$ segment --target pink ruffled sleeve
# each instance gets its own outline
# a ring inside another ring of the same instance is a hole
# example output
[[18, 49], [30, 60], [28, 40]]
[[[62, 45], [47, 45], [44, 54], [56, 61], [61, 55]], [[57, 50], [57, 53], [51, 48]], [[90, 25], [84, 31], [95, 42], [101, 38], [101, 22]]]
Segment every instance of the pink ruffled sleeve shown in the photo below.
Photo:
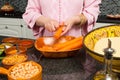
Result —
[[39, 32], [43, 30], [43, 27], [39, 27], [35, 25], [35, 23], [37, 19], [37, 18], [41, 16], [41, 8], [39, 2], [40, 4], [39, 0], [28, 0], [28, 4], [27, 5], [26, 10], [22, 17], [23, 17], [23, 19], [27, 24], [29, 28], [33, 30], [34, 34], [34, 36], [41, 33]]
[[[100, 13], [99, 6], [100, 2], [101, 4], [101, 0], [86, 0], [84, 1], [84, 5], [83, 12], [82, 13], [86, 16], [87, 20], [88, 20], [86, 26], [84, 27], [84, 31], [89, 32], [91, 29], [92, 31], [92, 29], [96, 22], [99, 14]], [[86, 29], [86, 30], [85, 31], [85, 29]]]

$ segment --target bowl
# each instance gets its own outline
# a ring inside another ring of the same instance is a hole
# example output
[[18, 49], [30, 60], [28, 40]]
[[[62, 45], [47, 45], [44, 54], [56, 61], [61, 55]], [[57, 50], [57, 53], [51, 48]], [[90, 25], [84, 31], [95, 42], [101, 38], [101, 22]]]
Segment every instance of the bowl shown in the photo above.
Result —
[[42, 66], [39, 64], [33, 61], [28, 61], [26, 62], [20, 63], [13, 66], [8, 69], [6, 69], [2, 67], [0, 67], [0, 74], [6, 74], [8, 76], [8, 80], [42, 80]]
[[[120, 25], [110, 25], [106, 26], [103, 26], [99, 28], [97, 28], [91, 31], [87, 34], [85, 36], [83, 40], [83, 46], [86, 50], [87, 53], [95, 59], [103, 63], [104, 61], [104, 54], [100, 54], [100, 53], [94, 50], [96, 43], [101, 39], [107, 38], [111, 38], [120, 37]], [[114, 53], [113, 56], [112, 65], [112, 69], [115, 73], [116, 72], [120, 73], [120, 57], [114, 56]]]
[[0, 46], [0, 59], [1, 61], [4, 57], [5, 56], [4, 51], [9, 48], [13, 46], [13, 44], [9, 43], [1, 43]]
[[7, 37], [9, 38], [4, 38], [2, 41], [2, 42], [7, 43], [9, 43], [16, 44], [18, 40], [21, 40], [19, 38], [15, 37]]
[[17, 64], [27, 61], [28, 57], [27, 55], [23, 54], [12, 54], [14, 55], [5, 56], [2, 60], [2, 64], [6, 69], [7, 67], [7, 69], [16, 64]]
[[26, 54], [27, 48], [19, 46], [18, 45], [18, 50], [16, 46], [12, 46], [12, 47], [5, 49], [5, 52], [6, 56], [16, 54]]
[[[56, 50], [58, 46], [62, 44], [63, 46], [64, 43], [72, 40], [76, 38], [75, 37], [69, 36], [63, 36], [57, 40], [54, 41], [54, 37], [50, 36], [51, 37], [41, 37], [36, 40], [34, 46], [35, 44], [35, 48], [39, 51], [40, 51], [40, 54], [41, 52], [43, 56], [49, 58], [60, 58], [71, 57], [75, 55], [80, 49], [82, 47], [77, 47], [73, 49], [67, 50]], [[71, 43], [70, 45], [66, 45], [68, 46], [72, 45]]]
[[10, 43], [1, 43], [1, 45], [3, 45], [5, 49], [12, 47], [14, 44]]
[[21, 39], [23, 40], [19, 40], [17, 44], [19, 46], [27, 48], [31, 48], [34, 44], [34, 40], [26, 39]]

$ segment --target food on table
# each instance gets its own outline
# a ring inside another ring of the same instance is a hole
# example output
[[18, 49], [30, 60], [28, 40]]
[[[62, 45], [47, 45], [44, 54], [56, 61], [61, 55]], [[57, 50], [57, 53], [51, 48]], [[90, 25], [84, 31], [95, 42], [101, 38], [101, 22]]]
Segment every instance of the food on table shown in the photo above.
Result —
[[21, 46], [26, 48], [30, 48], [34, 45], [34, 41], [29, 39], [22, 39], [24, 40], [19, 40], [18, 42], [18, 46]]
[[4, 43], [0, 44], [3, 45], [5, 49], [12, 47], [14, 45], [11, 43]]
[[5, 50], [5, 54], [7, 55], [18, 54], [26, 54], [27, 49], [25, 47], [17, 46], [19, 47], [13, 46]]
[[109, 26], [105, 26], [102, 28], [98, 28], [98, 29], [93, 31], [90, 33], [89, 34], [87, 37], [87, 39], [86, 37], [84, 42], [87, 47], [91, 50], [94, 50], [94, 47], [97, 41], [102, 38], [113, 37], [120, 37], [120, 30], [119, 32], [120, 28], [119, 26], [120, 26], [120, 25], [111, 25]]
[[35, 42], [35, 48], [39, 51], [41, 52], [39, 53], [42, 53], [44, 57], [51, 58], [62, 58], [74, 56], [77, 52], [81, 49], [82, 45], [83, 36], [78, 37], [76, 38], [72, 36], [61, 36], [58, 40], [57, 42], [56, 40], [56, 43], [49, 45], [47, 45], [51, 43], [51, 39], [55, 38], [53, 37], [42, 37], [38, 38]]
[[109, 38], [103, 38], [99, 40], [98, 41], [95, 45], [94, 50], [96, 52], [99, 54], [105, 55], [104, 54], [103, 50], [108, 47], [108, 39], [110, 39], [112, 43], [111, 47], [114, 49], [115, 49], [115, 53], [112, 55], [115, 57], [120, 57], [120, 37], [113, 37]]
[[54, 36], [55, 39], [59, 39], [61, 36], [62, 31], [64, 26], [64, 24], [61, 24], [55, 33]]
[[0, 67], [0, 74], [4, 74], [8, 76], [8, 80], [10, 79], [11, 80], [42, 80], [42, 66], [39, 64], [33, 61], [26, 61], [28, 62], [24, 62], [17, 64], [16, 64], [8, 69], [8, 70], [3, 67]]
[[107, 34], [106, 30], [102, 29], [97, 31], [98, 34], [94, 33], [94, 39], [98, 40], [104, 37], [107, 37], [108, 36], [108, 32]]
[[53, 46], [55, 45], [52, 46], [56, 49], [55, 50], [63, 51], [75, 49], [80, 48], [82, 45], [83, 36], [80, 36], [80, 37], [67, 41], [63, 43], [59, 43], [61, 44], [58, 43], [57, 45]]
[[[95, 59], [96, 60], [101, 61], [99, 62], [104, 62], [103, 48], [107, 48], [108, 46], [108, 41], [107, 43], [109, 37], [109, 39], [112, 39], [116, 41], [112, 41], [112, 46], [113, 50], [115, 47], [115, 53], [113, 53], [113, 58], [112, 63], [113, 67], [112, 65], [112, 71], [119, 73], [120, 73], [120, 55], [117, 54], [120, 54], [118, 50], [116, 52], [116, 49], [120, 48], [119, 44], [120, 46], [120, 40], [116, 38], [120, 38], [120, 35], [117, 35], [116, 31], [117, 32], [119, 33], [120, 27], [120, 25], [109, 25], [107, 26], [103, 26], [99, 28], [95, 29], [87, 34], [84, 38], [83, 43], [84, 47], [89, 55]], [[107, 35], [106, 37], [104, 36], [100, 36], [102, 37], [97, 40], [95, 37], [95, 34], [100, 34], [99, 32], [101, 31], [102, 33], [102, 30], [106, 31]], [[88, 46], [88, 43], [91, 44], [93, 43], [94, 42], [93, 46]], [[102, 41], [105, 39], [107, 38], [107, 40], [105, 40], [107, 42], [101, 42]], [[93, 42], [90, 41], [91, 37], [93, 41]], [[99, 39], [100, 41], [100, 43], [98, 45]]]
[[17, 52], [17, 50], [13, 50], [9, 51], [10, 52], [6, 54], [16, 54]]
[[15, 65], [15, 64], [27, 61], [27, 57], [28, 59], [27, 55], [19, 54], [15, 54], [13, 55], [7, 56], [2, 60], [2, 64], [7, 67], [10, 66]]
[[[45, 44], [42, 46], [40, 46], [39, 41], [40, 40], [36, 41], [35, 47], [36, 45], [37, 49], [40, 49], [42, 51], [67, 51], [76, 49], [81, 48], [82, 44], [83, 36], [81, 36], [77, 38], [72, 37], [68, 36], [67, 36], [65, 41], [64, 39], [61, 43], [61, 40], [54, 44], [49, 46], [50, 45], [45, 45]], [[64, 36], [64, 38], [65, 38], [65, 37]]]
[[[69, 41], [73, 39], [75, 39], [75, 37], [71, 36], [64, 36], [60, 38], [59, 38], [57, 42], [57, 45], [59, 43], [63, 43], [67, 41]], [[54, 43], [54, 45], [55, 45], [55, 44]]]
[[118, 29], [117, 29], [113, 32], [115, 32], [115, 36], [120, 37], [120, 30]]
[[19, 38], [15, 37], [7, 37], [9, 38], [4, 38], [2, 41], [2, 42], [7, 43], [9, 43], [16, 44], [18, 40], [21, 40]]
[[11, 70], [10, 75], [15, 79], [19, 78], [18, 79], [20, 78], [23, 79], [28, 79], [39, 73], [40, 71], [39, 67], [36, 65], [34, 65], [30, 62], [29, 62], [25, 64], [21, 64], [17, 66], [16, 66], [12, 69]]

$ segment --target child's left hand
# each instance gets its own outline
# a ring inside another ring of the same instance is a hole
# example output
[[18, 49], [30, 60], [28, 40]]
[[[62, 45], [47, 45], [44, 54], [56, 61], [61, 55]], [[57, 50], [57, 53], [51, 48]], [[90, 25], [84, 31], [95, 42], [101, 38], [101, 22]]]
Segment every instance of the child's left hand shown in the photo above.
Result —
[[64, 26], [63, 31], [62, 35], [63, 35], [69, 31], [72, 27], [74, 25], [78, 25], [83, 26], [87, 21], [86, 17], [82, 14], [78, 15], [76, 15], [72, 17], [67, 19], [64, 23], [65, 27]]

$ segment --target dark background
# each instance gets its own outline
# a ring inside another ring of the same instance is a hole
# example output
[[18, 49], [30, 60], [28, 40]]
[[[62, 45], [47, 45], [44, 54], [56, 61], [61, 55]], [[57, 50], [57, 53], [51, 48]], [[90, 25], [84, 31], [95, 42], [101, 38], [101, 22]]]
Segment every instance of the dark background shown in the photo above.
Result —
[[[102, 0], [102, 4], [100, 4], [100, 11], [101, 11], [100, 15], [113, 14], [118, 14], [119, 13], [120, 15], [120, 7], [119, 3], [120, 5], [120, 0]], [[18, 11], [24, 13], [25, 12], [25, 8], [27, 4], [27, 0], [0, 0], [0, 9], [5, 3], [6, 2], [8, 1], [15, 9], [15, 11]]]

